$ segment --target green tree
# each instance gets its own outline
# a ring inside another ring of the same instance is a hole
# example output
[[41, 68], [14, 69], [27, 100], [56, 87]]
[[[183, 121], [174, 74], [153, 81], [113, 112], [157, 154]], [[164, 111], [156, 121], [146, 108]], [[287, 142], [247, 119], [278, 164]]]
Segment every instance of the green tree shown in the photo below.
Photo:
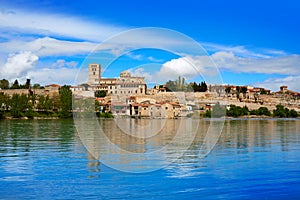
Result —
[[100, 112], [100, 104], [96, 99], [95, 101], [95, 110], [96, 112]]
[[9, 89], [9, 81], [5, 79], [1, 79], [3, 80], [0, 80], [0, 89]]
[[296, 112], [293, 108], [291, 111], [290, 109], [290, 117], [295, 118], [299, 116], [297, 112], [297, 110]]
[[278, 117], [282, 118], [287, 117], [287, 115], [286, 111], [287, 111], [284, 107], [283, 105], [279, 104], [277, 106], [276, 104], [276, 109], [273, 111], [273, 115], [274, 117]]
[[262, 89], [260, 92], [260, 94], [267, 94], [267, 93], [265, 89]]
[[44, 108], [46, 112], [49, 112], [51, 109], [53, 105], [53, 101], [51, 98], [50, 99], [48, 94], [45, 98], [44, 103]]
[[269, 111], [267, 107], [260, 107], [257, 111], [257, 115], [260, 115], [271, 116], [271, 112]]
[[60, 88], [59, 87], [59, 92], [60, 106], [61, 104], [60, 111], [60, 116], [64, 118], [69, 117], [71, 116], [72, 104], [72, 91], [70, 90], [70, 86], [65, 85]]
[[103, 90], [99, 91], [96, 91], [95, 93], [95, 97], [105, 97], [107, 95], [106, 91], [101, 91]]
[[11, 89], [20, 89], [20, 86], [18, 80], [16, 79], [11, 87]]
[[166, 82], [165, 86], [168, 92], [169, 91], [176, 91], [176, 85], [174, 81], [168, 80], [170, 81]]
[[25, 85], [25, 89], [29, 89], [31, 85], [30, 86], [30, 81], [32, 80], [28, 79], [27, 78]]
[[242, 87], [241, 86], [240, 91], [243, 95], [244, 99], [245, 97], [246, 99], [247, 87]]
[[28, 96], [24, 94], [18, 95], [20, 94], [13, 94], [12, 98], [11, 99], [11, 115], [16, 118], [21, 117], [23, 112], [27, 109], [28, 109]]
[[201, 81], [200, 88], [200, 92], [206, 92], [208, 89], [207, 84], [204, 82], [206, 81], [202, 82]]
[[44, 95], [40, 95], [38, 101], [37, 107], [39, 111], [44, 111], [45, 109], [45, 99]]
[[211, 114], [211, 115], [213, 118], [217, 118], [224, 117], [226, 114], [226, 109], [225, 107], [220, 105], [221, 104], [216, 104], [213, 108]]
[[243, 107], [232, 105], [231, 104], [229, 110], [227, 110], [227, 116], [236, 117], [244, 116], [249, 114], [249, 111], [247, 107], [245, 107], [247, 106]]
[[229, 86], [225, 88], [225, 91], [227, 95], [228, 96], [231, 91], [231, 86], [230, 88]]

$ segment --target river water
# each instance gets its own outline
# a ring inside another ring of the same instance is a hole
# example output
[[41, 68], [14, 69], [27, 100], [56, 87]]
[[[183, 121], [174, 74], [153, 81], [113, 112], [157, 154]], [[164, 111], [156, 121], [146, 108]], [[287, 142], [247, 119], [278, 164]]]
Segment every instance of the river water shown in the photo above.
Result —
[[[151, 159], [144, 156], [135, 166], [131, 153], [135, 155], [144, 155], [149, 151], [153, 151], [162, 148], [174, 140], [174, 131], [181, 120], [166, 120], [164, 125], [168, 127], [160, 131], [159, 136], [152, 136], [146, 139], [134, 139], [118, 135], [114, 119], [100, 120], [100, 126], [109, 131], [107, 137], [119, 147], [130, 154], [125, 156], [112, 151], [105, 151], [105, 155], [96, 155], [86, 150], [86, 145], [84, 140], [77, 131], [73, 120], [0, 120], [0, 199], [300, 199], [300, 119], [234, 119], [225, 121], [221, 136], [211, 152], [205, 157], [200, 157], [199, 150], [204, 140], [205, 135], [211, 120], [200, 120], [196, 135], [189, 147], [183, 152], [182, 148], [175, 145], [155, 154], [160, 159]], [[126, 124], [146, 124], [147, 130], [151, 129], [151, 121], [144, 119], [134, 119], [134, 121], [125, 121]], [[134, 173], [135, 169], [154, 169], [148, 172]], [[172, 158], [172, 162], [161, 166], [162, 161]], [[130, 130], [135, 126], [124, 126], [126, 130]], [[99, 142], [99, 148], [103, 148]], [[129, 168], [134, 170], [127, 172]], [[177, 153], [182, 151], [182, 155]]]

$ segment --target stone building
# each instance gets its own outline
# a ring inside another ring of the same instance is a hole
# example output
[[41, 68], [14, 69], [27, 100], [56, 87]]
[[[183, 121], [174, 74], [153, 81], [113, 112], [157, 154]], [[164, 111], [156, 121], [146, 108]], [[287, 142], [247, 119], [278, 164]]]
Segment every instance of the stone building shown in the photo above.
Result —
[[105, 91], [107, 95], [129, 96], [145, 94], [147, 89], [146, 84], [144, 77], [139, 77], [131, 76], [131, 75], [128, 71], [124, 71], [120, 73], [120, 77], [118, 78], [102, 78], [101, 75], [101, 65], [99, 64], [91, 64], [89, 65], [88, 74], [88, 84], [90, 85], [89, 90], [96, 91]]

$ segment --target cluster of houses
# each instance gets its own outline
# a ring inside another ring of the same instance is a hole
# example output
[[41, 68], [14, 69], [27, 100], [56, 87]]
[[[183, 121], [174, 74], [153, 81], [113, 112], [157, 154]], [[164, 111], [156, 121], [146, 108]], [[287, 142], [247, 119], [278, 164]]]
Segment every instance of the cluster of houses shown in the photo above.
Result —
[[[99, 111], [104, 112], [110, 112], [116, 116], [146, 117], [149, 118], [175, 118], [183, 116], [196, 111], [204, 111], [212, 108], [215, 104], [228, 105], [233, 104], [243, 106], [247, 105], [249, 109], [256, 109], [262, 105], [272, 109], [279, 103], [289, 106], [300, 112], [300, 93], [289, 90], [287, 86], [281, 86], [280, 91], [272, 93], [270, 90], [249, 86], [215, 85], [209, 85], [207, 92], [169, 92], [163, 87], [148, 88], [143, 77], [137, 77], [133, 76], [127, 71], [121, 72], [120, 77], [114, 78], [105, 78], [101, 77], [101, 64], [90, 64], [88, 67], [88, 82], [84, 84], [70, 87], [75, 97], [80, 99], [91, 98], [96, 99], [99, 104]], [[56, 98], [58, 94], [60, 86], [56, 84], [51, 84], [42, 89], [37, 89], [33, 92], [38, 95], [48, 95], [51, 97]], [[14, 93], [28, 93], [31, 91], [25, 90], [8, 90], [2, 91], [11, 95]], [[95, 97], [95, 94], [100, 92], [104, 93], [103, 97]]]

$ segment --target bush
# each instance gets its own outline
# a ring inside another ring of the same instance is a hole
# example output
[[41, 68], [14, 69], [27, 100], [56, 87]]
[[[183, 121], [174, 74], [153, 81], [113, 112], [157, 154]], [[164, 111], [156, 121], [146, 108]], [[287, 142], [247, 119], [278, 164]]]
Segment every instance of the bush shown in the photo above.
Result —
[[227, 116], [236, 117], [244, 116], [249, 114], [249, 110], [248, 109], [245, 105], [245, 107], [236, 106], [234, 105], [230, 105], [230, 109], [227, 112]]
[[273, 112], [273, 116], [276, 117], [283, 118], [287, 118], [291, 117], [294, 118], [299, 116], [299, 114], [294, 109], [290, 110], [289, 109], [284, 107], [285, 106], [278, 104], [280, 105], [277, 105], [275, 110]]

